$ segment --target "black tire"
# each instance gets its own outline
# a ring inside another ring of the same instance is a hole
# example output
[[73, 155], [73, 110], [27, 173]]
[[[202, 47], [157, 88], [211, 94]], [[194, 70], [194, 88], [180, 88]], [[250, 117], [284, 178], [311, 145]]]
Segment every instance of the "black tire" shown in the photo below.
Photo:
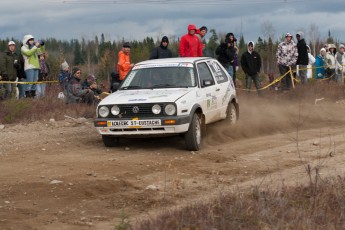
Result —
[[102, 135], [102, 139], [105, 146], [108, 147], [113, 147], [117, 146], [118, 142], [118, 138], [112, 136]]
[[233, 125], [237, 123], [238, 118], [238, 114], [236, 106], [235, 106], [233, 102], [232, 104], [231, 101], [228, 105], [227, 109], [226, 120], [227, 124]]
[[195, 113], [193, 116], [187, 132], [185, 135], [185, 141], [187, 150], [196, 151], [197, 151], [200, 149], [202, 141], [202, 133], [201, 120], [199, 116]]

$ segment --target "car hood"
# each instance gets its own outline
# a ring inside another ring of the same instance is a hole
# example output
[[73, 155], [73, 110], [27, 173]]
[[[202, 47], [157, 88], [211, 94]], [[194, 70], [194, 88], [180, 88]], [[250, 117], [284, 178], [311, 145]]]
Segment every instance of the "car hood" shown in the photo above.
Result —
[[170, 102], [174, 102], [183, 96], [195, 90], [194, 88], [177, 88], [179, 89], [173, 88], [175, 89], [158, 89], [136, 90], [123, 90], [117, 91], [111, 94], [102, 100], [98, 105], [117, 104], [141, 103], [149, 103]]

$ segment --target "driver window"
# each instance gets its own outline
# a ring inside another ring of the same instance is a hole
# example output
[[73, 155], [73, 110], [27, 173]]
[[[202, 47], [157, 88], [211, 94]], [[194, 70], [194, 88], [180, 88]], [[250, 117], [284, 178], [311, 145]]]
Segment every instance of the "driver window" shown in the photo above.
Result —
[[206, 63], [204, 62], [197, 64], [197, 68], [201, 84], [202, 87], [204, 87], [204, 81], [209, 81], [212, 83], [209, 85], [215, 85], [214, 80], [210, 71]]

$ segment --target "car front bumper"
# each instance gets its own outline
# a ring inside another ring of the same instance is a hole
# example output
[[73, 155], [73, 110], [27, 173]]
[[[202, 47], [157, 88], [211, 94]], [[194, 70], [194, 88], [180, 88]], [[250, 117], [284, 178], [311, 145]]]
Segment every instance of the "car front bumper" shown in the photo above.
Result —
[[[136, 118], [130, 119], [100, 118], [95, 119], [94, 124], [98, 132], [102, 135], [126, 136], [145, 135], [154, 135], [177, 134], [184, 133], [188, 131], [189, 125], [191, 118], [188, 114], [184, 116], [154, 117]], [[151, 122], [145, 122], [148, 121], [160, 121], [158, 126], [157, 124], [154, 125], [146, 124]], [[135, 121], [135, 125], [130, 126], [128, 123], [132, 123], [129, 121]], [[142, 123], [145, 125], [140, 125]]]

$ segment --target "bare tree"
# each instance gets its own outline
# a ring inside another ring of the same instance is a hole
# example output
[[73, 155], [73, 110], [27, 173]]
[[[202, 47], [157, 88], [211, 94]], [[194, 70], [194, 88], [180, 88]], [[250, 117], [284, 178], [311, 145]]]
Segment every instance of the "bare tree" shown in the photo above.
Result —
[[[274, 61], [275, 55], [273, 51], [273, 42], [276, 30], [275, 32], [275, 30], [273, 26], [271, 21], [264, 21], [261, 25], [261, 29], [264, 36], [264, 40], [267, 41], [267, 51], [268, 53], [266, 63], [266, 71], [267, 73], [271, 72], [274, 65]], [[263, 68], [265, 64], [263, 59], [263, 64], [262, 62]]]
[[312, 45], [312, 48], [311, 53], [313, 50], [313, 55], [316, 56], [316, 45], [319, 41], [320, 34], [318, 26], [316, 24], [312, 23], [309, 28], [309, 33], [310, 41]]
[[274, 39], [274, 36], [276, 32], [273, 26], [271, 21], [264, 21], [261, 25], [261, 30], [264, 36], [265, 40], [269, 40], [267, 39], [271, 38], [273, 42]]

